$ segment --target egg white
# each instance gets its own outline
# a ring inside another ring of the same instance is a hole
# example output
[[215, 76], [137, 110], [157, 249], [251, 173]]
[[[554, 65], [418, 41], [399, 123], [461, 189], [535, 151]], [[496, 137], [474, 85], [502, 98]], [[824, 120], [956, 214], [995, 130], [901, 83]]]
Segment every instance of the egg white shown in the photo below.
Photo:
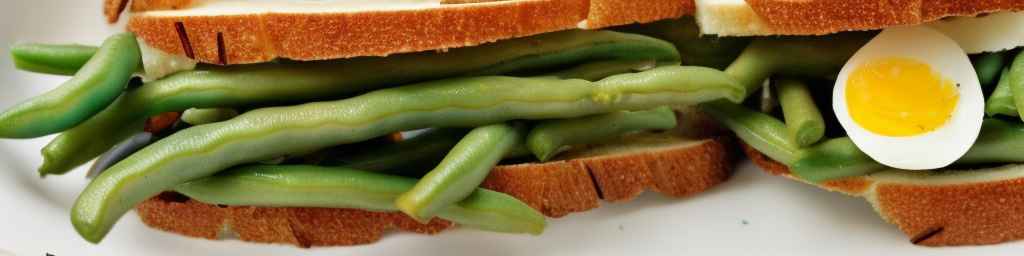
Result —
[[[842, 68], [833, 91], [833, 108], [841, 125], [857, 147], [869, 156], [880, 163], [897, 169], [916, 170], [936, 169], [950, 165], [968, 151], [979, 135], [984, 113], [984, 99], [977, 75], [966, 54], [955, 41], [939, 32], [925, 26], [887, 28], [859, 50]], [[876, 134], [858, 125], [852, 118], [848, 110], [845, 91], [848, 77], [856, 68], [868, 61], [893, 57], [903, 57], [917, 60], [926, 63], [936, 72], [958, 84], [959, 100], [951, 118], [943, 125], [931, 132], [912, 136], [896, 137]]]
[[999, 12], [980, 17], [959, 17], [928, 23], [931, 27], [936, 29], [948, 36], [958, 43], [964, 51], [970, 54], [986, 52], [994, 52], [1011, 49], [1024, 45], [1024, 12]]

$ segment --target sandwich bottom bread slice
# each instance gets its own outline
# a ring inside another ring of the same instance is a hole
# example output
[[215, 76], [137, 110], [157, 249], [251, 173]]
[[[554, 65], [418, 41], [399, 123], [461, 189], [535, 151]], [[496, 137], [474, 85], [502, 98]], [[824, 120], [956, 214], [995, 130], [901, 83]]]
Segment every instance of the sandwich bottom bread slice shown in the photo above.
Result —
[[[686, 118], [692, 122], [668, 131], [638, 133], [598, 144], [579, 146], [556, 160], [540, 163], [505, 163], [494, 168], [480, 187], [509, 194], [549, 217], [560, 217], [597, 208], [602, 200], [608, 202], [627, 202], [647, 190], [671, 197], [686, 197], [699, 193], [727, 180], [732, 173], [734, 156], [738, 151], [729, 137], [716, 136], [708, 137], [692, 131], [704, 127], [715, 127], [708, 119]], [[252, 242], [293, 244], [300, 247], [353, 245], [371, 243], [380, 239], [387, 230], [396, 229], [425, 234], [435, 234], [457, 225], [447, 220], [435, 218], [428, 223], [420, 223], [400, 212], [383, 212], [336, 208], [227, 206], [204, 203], [175, 192], [165, 192], [138, 205], [136, 209], [143, 222], [150, 227], [184, 235], [209, 239], [234, 238]]]
[[1024, 239], [1024, 166], [1017, 164], [970, 170], [944, 170], [939, 173], [920, 173], [902, 170], [883, 171], [867, 175], [837, 179], [819, 183], [810, 182], [793, 174], [788, 167], [769, 158], [747, 145], [743, 145], [743, 150], [749, 158], [766, 172], [797, 181], [814, 185], [826, 190], [864, 198], [887, 221], [898, 226], [900, 230], [908, 236], [910, 242], [920, 245], [935, 246], [992, 244]]

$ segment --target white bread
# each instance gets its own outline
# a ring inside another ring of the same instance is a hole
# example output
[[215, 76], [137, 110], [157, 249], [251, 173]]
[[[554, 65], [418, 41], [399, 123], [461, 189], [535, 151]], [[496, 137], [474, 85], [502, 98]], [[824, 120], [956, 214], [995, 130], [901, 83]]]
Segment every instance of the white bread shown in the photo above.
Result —
[[[826, 190], [838, 192], [853, 196], [862, 197], [870, 203], [883, 219], [898, 226], [908, 237], [912, 243], [930, 246], [971, 245], [991, 244], [1024, 239], [1024, 165], [1008, 165], [1000, 167], [978, 170], [949, 170], [922, 172], [891, 170], [864, 176], [841, 179], [814, 185]], [[791, 174], [786, 166], [772, 160], [749, 146], [743, 145], [744, 151], [754, 162], [767, 172], [805, 183], [812, 184]]]
[[[299, 4], [283, 5], [289, 8], [268, 8], [263, 5], [242, 3], [230, 8], [217, 8], [225, 4], [205, 4], [201, 1], [185, 0], [136, 0], [131, 3], [133, 14], [128, 23], [128, 29], [154, 47], [175, 54], [189, 56], [205, 63], [228, 64], [255, 63], [281, 58], [300, 60], [317, 60], [366, 56], [384, 56], [397, 53], [413, 52], [470, 46], [505, 39], [586, 26], [592, 28], [678, 17], [692, 12], [692, 6], [676, 0], [650, 0], [637, 5], [625, 0], [520, 0], [457, 4], [419, 4], [374, 10], [351, 11], [352, 5], [339, 5], [331, 8], [308, 3], [306, 8]], [[107, 15], [110, 20], [117, 20], [120, 9], [128, 6], [125, 0], [107, 0]]]
[[[239, 0], [133, 0], [105, 0], [104, 11], [110, 22], [117, 21], [122, 10], [130, 9], [132, 13], [127, 28], [156, 48], [175, 54], [188, 56], [205, 63], [226, 64], [258, 63], [280, 58], [299, 60], [317, 60], [366, 56], [384, 56], [392, 54], [471, 46], [494, 41], [574, 28], [597, 29], [611, 26], [695, 15], [704, 33], [726, 36], [767, 35], [818, 35], [843, 31], [877, 29], [891, 26], [918, 24], [950, 16], [969, 16], [999, 11], [1024, 10], [1024, 2], [1011, 0], [962, 2], [955, 0], [900, 0], [896, 1], [866, 0], [835, 1], [825, 0], [481, 0], [425, 0], [418, 3], [396, 6], [364, 6], [352, 4], [328, 4], [279, 0], [290, 4], [247, 3], [227, 4]], [[349, 1], [364, 3], [373, 1]]]
[[[481, 186], [514, 196], [549, 217], [559, 217], [600, 207], [599, 201], [620, 202], [631, 200], [647, 189], [674, 197], [692, 196], [724, 181], [731, 175], [734, 147], [729, 138], [694, 140], [671, 134], [639, 134], [592, 148], [576, 150], [558, 161], [497, 166]], [[292, 244], [301, 247], [350, 245], [371, 243], [379, 240], [384, 232], [394, 228], [418, 233], [435, 234], [454, 225], [450, 222], [436, 218], [428, 224], [420, 224], [401, 213], [386, 213], [349, 209], [243, 207], [220, 207], [195, 201], [175, 193], [164, 193], [137, 206], [137, 212], [145, 224], [158, 229], [194, 237], [217, 239], [229, 232], [243, 241]]]
[[913, 25], [955, 16], [970, 16], [1001, 11], [1017, 11], [1024, 10], [1024, 1], [1010, 0], [980, 1], [948, 0], [845, 0], [841, 1], [827, 0], [696, 0], [697, 4], [696, 16], [704, 33], [726, 36], [777, 35], [821, 35], [845, 31], [870, 30], [902, 25]]

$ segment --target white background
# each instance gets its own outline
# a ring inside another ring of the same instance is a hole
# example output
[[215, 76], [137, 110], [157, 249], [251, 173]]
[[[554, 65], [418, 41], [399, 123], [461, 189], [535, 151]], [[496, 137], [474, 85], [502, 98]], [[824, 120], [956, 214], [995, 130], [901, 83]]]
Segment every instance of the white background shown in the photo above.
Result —
[[[646, 194], [631, 203], [607, 204], [596, 210], [559, 219], [551, 219], [547, 231], [541, 236], [506, 235], [461, 229], [430, 236], [392, 232], [376, 244], [353, 247], [320, 248], [309, 250], [283, 246], [249, 244], [237, 241], [210, 241], [188, 238], [146, 228], [133, 213], [127, 215], [100, 245], [89, 244], [77, 236], [70, 224], [68, 213], [75, 196], [85, 184], [82, 169], [63, 177], [38, 178], [34, 171], [42, 161], [38, 151], [50, 138], [32, 140], [0, 140], [0, 256], [13, 253], [17, 255], [176, 255], [305, 254], [320, 255], [410, 254], [481, 255], [607, 255], [641, 254], [662, 255], [1007, 255], [1024, 253], [1024, 241], [992, 246], [945, 248], [939, 249], [913, 246], [895, 227], [882, 221], [864, 200], [825, 191], [764, 174], [748, 163], [742, 164], [735, 177], [725, 184], [692, 198], [671, 199], [655, 194]], [[100, 0], [3, 0], [0, 4], [0, 45], [6, 53], [9, 45], [19, 41], [99, 43], [105, 36], [118, 31], [119, 27], [108, 26], [101, 16]], [[17, 72], [5, 54], [0, 59], [0, 108], [4, 108], [58, 85], [65, 78]]]

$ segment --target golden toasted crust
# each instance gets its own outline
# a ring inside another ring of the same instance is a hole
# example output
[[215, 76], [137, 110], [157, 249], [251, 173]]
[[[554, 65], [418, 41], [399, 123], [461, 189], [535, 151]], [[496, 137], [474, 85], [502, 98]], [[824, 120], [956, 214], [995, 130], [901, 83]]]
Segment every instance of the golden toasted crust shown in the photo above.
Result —
[[757, 31], [749, 34], [773, 34], [818, 35], [845, 31], [878, 29], [899, 25], [912, 25], [937, 20], [944, 17], [957, 16], [970, 16], [999, 11], [1014, 11], [1024, 9], [1024, 1], [1008, 0], [986, 1], [938, 0], [847, 0], [841, 1], [819, 0], [746, 0], [760, 19], [758, 20], [765, 22], [766, 31]]
[[443, 8], [378, 12], [303, 14], [274, 13], [243, 15], [191, 16], [148, 15], [144, 12], [131, 16], [127, 28], [154, 47], [171, 53], [188, 56], [205, 63], [232, 64], [265, 62], [277, 58], [300, 60], [318, 60], [366, 56], [384, 56], [392, 54], [470, 46], [497, 40], [575, 28], [578, 22], [585, 19], [589, 6], [587, 0], [527, 0], [477, 4], [454, 5]]
[[695, 3], [691, 0], [649, 0], [645, 1], [625, 0], [591, 0], [586, 24], [586, 28], [593, 29], [635, 23], [642, 23], [651, 22], [664, 19], [680, 17], [694, 13], [695, 9]]
[[[870, 176], [861, 176], [819, 184], [813, 184], [825, 189], [863, 197], [871, 203], [884, 219], [898, 226], [909, 238], [912, 243], [930, 246], [943, 246], [993, 244], [1008, 241], [1024, 239], [1024, 178], [1012, 178], [999, 180], [953, 184], [937, 184], [915, 183], [894, 179], [877, 178]], [[744, 152], [767, 172], [799, 181], [806, 182], [791, 174], [785, 166], [770, 159], [748, 146], [744, 145]]]
[[[223, 64], [257, 63], [279, 58], [299, 60], [318, 60], [366, 56], [385, 56], [391, 54], [463, 47], [506, 39], [575, 28], [583, 21], [592, 29], [638, 22], [646, 22], [682, 16], [693, 12], [693, 1], [667, 0], [655, 0], [638, 2], [626, 0], [566, 0], [448, 1], [449, 7], [429, 9], [376, 12], [298, 14], [278, 13], [200, 16], [148, 15], [146, 11], [186, 9], [192, 0], [136, 0], [131, 4], [134, 14], [128, 22], [128, 29], [154, 47], [170, 53], [187, 56], [206, 63]], [[107, 20], [116, 21], [120, 10], [113, 7], [106, 7]], [[106, 6], [116, 6], [127, 1], [106, 0]]]
[[[498, 166], [481, 186], [515, 196], [547, 216], [556, 217], [597, 208], [602, 195], [607, 201], [628, 201], [646, 189], [677, 197], [689, 196], [725, 181], [731, 174], [731, 139], [715, 138], [678, 146], [659, 148], [655, 150], [549, 162]], [[255, 242], [292, 244], [303, 247], [366, 244], [379, 240], [385, 231], [393, 228], [425, 234], [434, 234], [452, 226], [452, 222], [436, 219], [425, 226], [400, 213], [384, 213], [350, 209], [242, 207], [220, 207], [199, 202], [175, 193], [164, 193], [137, 206], [137, 211], [144, 223], [154, 228], [194, 237], [217, 239], [219, 234], [228, 227], [242, 240]]]

